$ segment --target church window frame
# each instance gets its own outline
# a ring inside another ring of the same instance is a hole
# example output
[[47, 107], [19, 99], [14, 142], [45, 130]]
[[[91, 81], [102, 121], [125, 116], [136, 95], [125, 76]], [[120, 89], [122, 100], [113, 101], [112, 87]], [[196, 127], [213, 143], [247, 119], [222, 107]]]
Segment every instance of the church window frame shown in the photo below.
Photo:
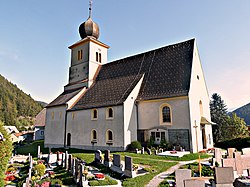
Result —
[[99, 58], [98, 52], [96, 52], [96, 62], [98, 62], [98, 58]]
[[102, 56], [101, 53], [99, 53], [99, 58], [98, 60], [101, 64], [102, 60]]
[[203, 116], [203, 111], [204, 113], [203, 108], [203, 103], [200, 99], [199, 104], [200, 116]]
[[77, 57], [78, 61], [81, 60], [82, 60], [83, 56], [83, 50], [81, 49], [82, 50], [78, 50], [78, 56]]
[[54, 120], [54, 114], [55, 116], [54, 111], [52, 111], [51, 117], [52, 115], [52, 120]]
[[98, 118], [98, 110], [96, 109], [92, 109], [91, 114], [91, 120], [97, 120]]
[[72, 119], [73, 121], [76, 117], [76, 113], [74, 112], [72, 112]]
[[167, 104], [169, 103], [165, 103], [161, 105], [160, 108], [159, 112], [160, 116], [160, 124], [163, 125], [172, 125], [172, 109], [171, 105]]
[[96, 129], [92, 129], [91, 132], [91, 141], [92, 143], [96, 143], [97, 141], [97, 130]]
[[106, 143], [108, 144], [112, 144], [114, 139], [114, 135], [112, 130], [108, 129], [106, 132]]
[[110, 120], [114, 119], [114, 111], [112, 107], [108, 107], [106, 110], [106, 119]]

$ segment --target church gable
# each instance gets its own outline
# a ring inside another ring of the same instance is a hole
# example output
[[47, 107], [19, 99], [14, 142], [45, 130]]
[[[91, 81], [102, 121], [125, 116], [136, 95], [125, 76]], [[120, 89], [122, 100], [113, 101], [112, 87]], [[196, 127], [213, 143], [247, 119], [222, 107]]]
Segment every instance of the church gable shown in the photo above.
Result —
[[187, 96], [189, 92], [192, 63], [193, 57], [194, 39], [168, 46], [119, 60], [103, 65], [96, 79], [94, 84], [78, 102], [73, 108], [74, 110], [91, 108], [122, 104], [142, 76], [145, 75], [137, 99], [138, 100], [145, 100], [165, 98], [181, 96]]

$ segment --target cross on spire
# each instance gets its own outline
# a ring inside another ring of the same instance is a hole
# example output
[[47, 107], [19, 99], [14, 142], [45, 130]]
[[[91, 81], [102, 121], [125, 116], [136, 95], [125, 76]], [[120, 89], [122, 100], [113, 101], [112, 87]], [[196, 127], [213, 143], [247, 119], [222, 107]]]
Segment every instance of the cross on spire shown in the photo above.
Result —
[[93, 16], [92, 15], [92, 0], [89, 0], [89, 17]]

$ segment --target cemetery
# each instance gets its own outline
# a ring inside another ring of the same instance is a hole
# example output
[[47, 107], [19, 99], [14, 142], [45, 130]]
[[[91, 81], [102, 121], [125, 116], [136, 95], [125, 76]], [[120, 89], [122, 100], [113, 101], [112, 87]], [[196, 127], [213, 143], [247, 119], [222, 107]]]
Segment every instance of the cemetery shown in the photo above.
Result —
[[38, 146], [36, 155], [22, 156], [17, 156], [10, 163], [6, 174], [6, 181], [18, 181], [21, 177], [28, 186], [60, 186], [64, 185], [87, 186], [150, 186], [152, 181], [157, 178], [160, 187], [167, 186], [190, 187], [200, 187], [204, 186], [219, 187], [228, 187], [233, 186], [240, 187], [249, 186], [250, 182], [250, 148], [244, 148], [240, 151], [237, 151], [236, 148], [229, 148], [225, 150], [217, 148], [206, 150], [199, 153], [191, 154], [183, 154], [183, 151], [177, 151], [169, 155], [161, 155], [165, 152], [159, 149], [151, 150], [147, 148], [136, 149], [132, 152], [111, 152], [108, 150], [97, 150], [94, 152], [79, 152], [70, 150], [54, 150], [48, 154], [41, 153], [40, 146]]

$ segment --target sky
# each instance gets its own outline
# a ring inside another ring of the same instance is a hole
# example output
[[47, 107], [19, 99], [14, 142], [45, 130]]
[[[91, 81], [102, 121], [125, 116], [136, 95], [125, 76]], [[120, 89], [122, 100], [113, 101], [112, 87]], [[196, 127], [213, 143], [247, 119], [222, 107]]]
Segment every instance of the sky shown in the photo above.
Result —
[[[233, 0], [212, 0], [208, 1], [192, 0], [187, 1], [161, 0], [93, 0], [93, 8], [92, 18], [100, 26], [100, 41], [110, 46], [108, 58], [111, 61], [190, 39], [196, 38], [209, 94], [218, 93], [226, 103], [229, 110], [237, 108], [250, 102], [250, 0], [237, 1]], [[70, 64], [70, 53], [69, 46], [80, 40], [78, 26], [88, 18], [89, 0], [45, 0], [41, 1], [27, 0], [1, 0], [0, 7], [0, 74], [37, 100], [49, 103], [63, 92], [63, 86], [67, 84]]]

